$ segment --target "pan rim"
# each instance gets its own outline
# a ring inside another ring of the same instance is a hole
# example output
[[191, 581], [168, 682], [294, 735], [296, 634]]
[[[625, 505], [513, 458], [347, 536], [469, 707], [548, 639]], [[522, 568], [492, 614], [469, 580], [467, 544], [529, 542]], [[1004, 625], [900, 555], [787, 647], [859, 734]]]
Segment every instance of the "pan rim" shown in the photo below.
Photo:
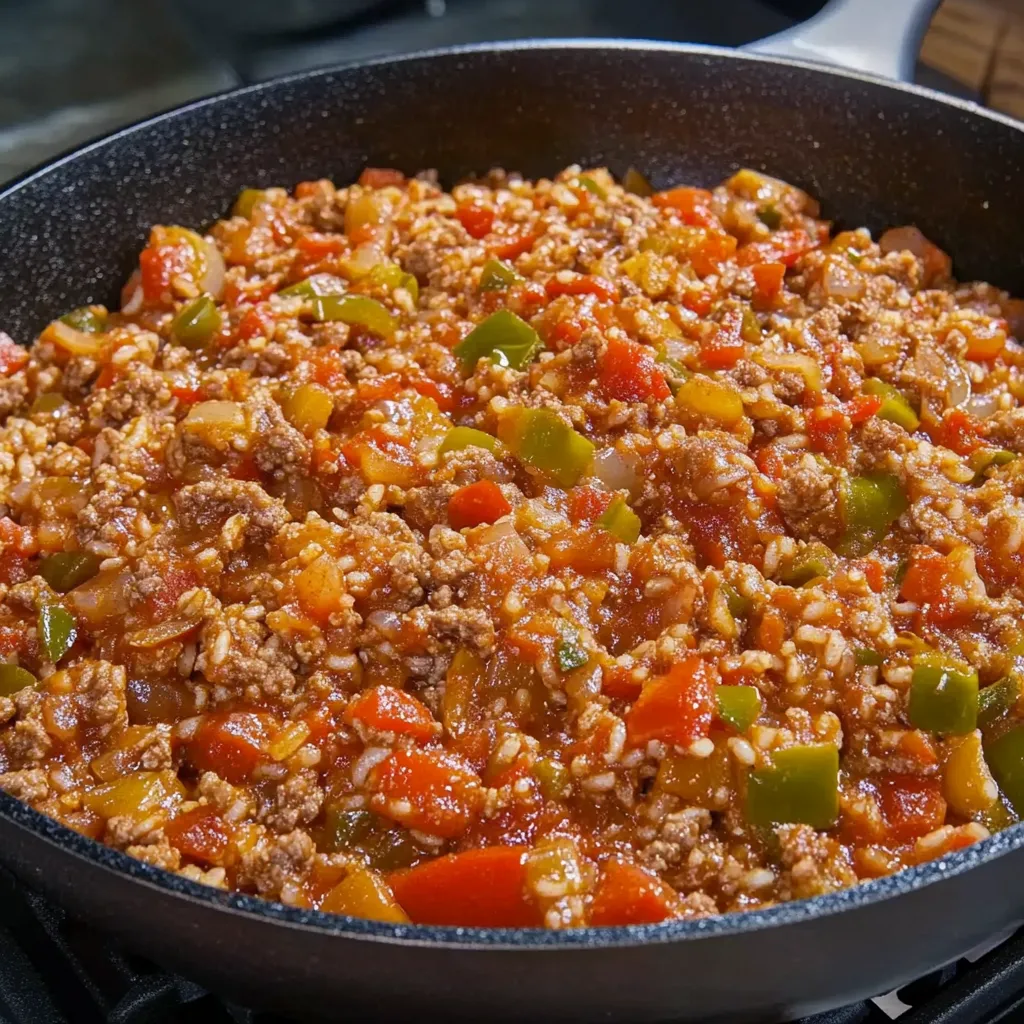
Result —
[[[876, 904], [956, 876], [1024, 846], [1024, 827], [1018, 825], [944, 857], [839, 891], [761, 909], [658, 924], [548, 931], [541, 929], [478, 928], [389, 924], [288, 906], [251, 895], [214, 889], [146, 863], [73, 831], [0, 790], [0, 819], [95, 869], [111, 873], [186, 902], [249, 919], [350, 939], [466, 950], [539, 950], [631, 947], [718, 938], [773, 929]], [[0, 204], [85, 156], [165, 122], [252, 95], [352, 71], [441, 58], [536, 51], [637, 51], [778, 65], [913, 95], [1019, 132], [1024, 130], [1024, 123], [971, 102], [911, 83], [891, 82], [867, 74], [794, 59], [699, 44], [598, 38], [566, 38], [467, 44], [337, 64], [232, 89], [165, 110], [76, 147], [22, 173], [0, 189]]]
[[0, 187], [0, 204], [27, 187], [92, 152], [164, 122], [242, 97], [332, 76], [344, 72], [443, 58], [493, 53], [527, 53], [550, 50], [589, 51], [630, 51], [662, 53], [714, 58], [794, 68], [917, 96], [1019, 132], [1024, 130], [1024, 122], [966, 99], [913, 83], [888, 80], [870, 74], [809, 61], [720, 46], [654, 40], [589, 37], [514, 40], [441, 47], [333, 64], [230, 89], [165, 109], [68, 149], [24, 171]]

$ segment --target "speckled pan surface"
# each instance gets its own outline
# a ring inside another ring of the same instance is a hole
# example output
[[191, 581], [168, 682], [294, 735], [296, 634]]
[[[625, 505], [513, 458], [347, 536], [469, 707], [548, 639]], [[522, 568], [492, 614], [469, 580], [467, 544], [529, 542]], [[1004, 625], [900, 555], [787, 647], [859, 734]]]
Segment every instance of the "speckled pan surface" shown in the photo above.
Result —
[[[1020, 247], [1017, 187], [1024, 169], [1024, 133], [1017, 123], [916, 88], [707, 48], [640, 44], [546, 43], [463, 49], [328, 71], [243, 90], [158, 117], [32, 173], [0, 194], [0, 328], [25, 343], [53, 316], [87, 300], [113, 301], [154, 221], [202, 225], [221, 215], [239, 189], [323, 177], [345, 182], [366, 165], [437, 168], [446, 182], [499, 164], [536, 177], [573, 162], [642, 168], [656, 183], [713, 183], [743, 164], [778, 174], [822, 198], [825, 213], [845, 225], [916, 223], [955, 258], [958, 272], [1024, 293], [1024, 247]], [[124, 933], [138, 949], [232, 992], [271, 1004], [300, 998], [303, 1011], [330, 1011], [338, 996], [399, 1011], [428, 998], [456, 1015], [484, 1002], [534, 1016], [616, 1020], [783, 1018], [885, 989], [963, 951], [986, 934], [1024, 915], [1024, 894], [1018, 894], [1024, 831], [1018, 827], [939, 861], [829, 896], [746, 914], [658, 926], [546, 933], [402, 927], [338, 918], [203, 888], [84, 839], [0, 793], [0, 858], [74, 908]], [[742, 982], [722, 983], [721, 964], [744, 964]]]

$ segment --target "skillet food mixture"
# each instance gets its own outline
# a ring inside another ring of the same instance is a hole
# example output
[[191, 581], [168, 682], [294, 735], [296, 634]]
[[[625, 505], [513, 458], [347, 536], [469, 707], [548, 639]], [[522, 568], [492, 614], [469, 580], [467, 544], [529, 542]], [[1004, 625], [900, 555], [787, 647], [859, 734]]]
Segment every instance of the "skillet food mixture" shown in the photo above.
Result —
[[643, 177], [571, 168], [535, 184], [501, 172], [443, 193], [432, 177], [371, 168], [345, 190], [323, 181], [246, 192], [205, 238], [178, 226], [155, 226], [116, 313], [91, 305], [49, 324], [29, 352], [0, 337], [0, 649], [0, 787], [74, 829], [187, 878], [294, 904], [389, 921], [558, 928], [648, 922], [736, 911], [824, 893], [940, 856], [1012, 824], [1024, 809], [1024, 406], [1024, 305], [987, 284], [957, 285], [947, 256], [911, 227], [832, 234], [815, 201], [798, 189], [745, 169], [712, 192], [686, 186], [652, 194]]

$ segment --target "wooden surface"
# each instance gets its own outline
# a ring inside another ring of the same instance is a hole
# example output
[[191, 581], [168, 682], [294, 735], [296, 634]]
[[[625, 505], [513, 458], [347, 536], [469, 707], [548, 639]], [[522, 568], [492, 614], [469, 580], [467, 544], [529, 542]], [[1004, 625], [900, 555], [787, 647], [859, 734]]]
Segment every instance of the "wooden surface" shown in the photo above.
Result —
[[945, 0], [933, 20], [921, 51], [921, 61], [929, 67], [959, 82], [978, 99], [996, 109], [1024, 119], [1024, 0]]

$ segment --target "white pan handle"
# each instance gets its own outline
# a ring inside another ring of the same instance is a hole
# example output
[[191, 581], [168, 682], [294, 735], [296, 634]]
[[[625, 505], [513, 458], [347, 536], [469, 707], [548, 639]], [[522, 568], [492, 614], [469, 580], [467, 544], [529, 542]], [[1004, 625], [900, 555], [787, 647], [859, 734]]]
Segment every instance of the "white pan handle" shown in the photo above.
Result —
[[922, 39], [939, 0], [830, 0], [820, 13], [792, 28], [743, 47], [751, 52], [830, 64], [895, 80], [909, 81], [913, 78], [915, 63]]

